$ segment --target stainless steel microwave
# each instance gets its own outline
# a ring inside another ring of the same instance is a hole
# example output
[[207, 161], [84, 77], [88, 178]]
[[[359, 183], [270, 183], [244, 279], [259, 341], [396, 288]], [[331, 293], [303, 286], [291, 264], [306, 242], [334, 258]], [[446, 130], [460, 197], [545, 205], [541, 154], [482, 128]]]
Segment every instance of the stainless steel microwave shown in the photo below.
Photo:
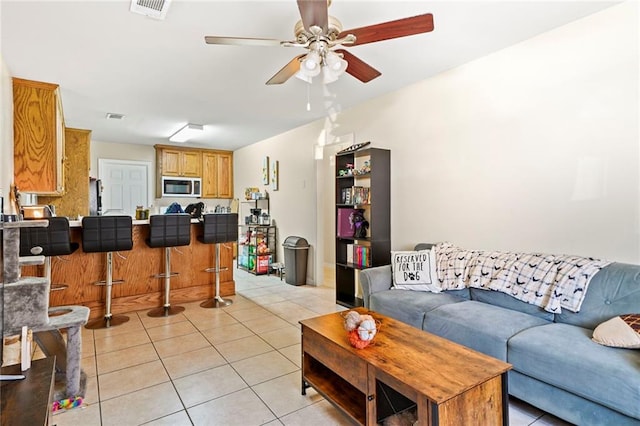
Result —
[[171, 197], [201, 197], [201, 187], [202, 183], [200, 178], [192, 178], [178, 177], [162, 176], [162, 196]]

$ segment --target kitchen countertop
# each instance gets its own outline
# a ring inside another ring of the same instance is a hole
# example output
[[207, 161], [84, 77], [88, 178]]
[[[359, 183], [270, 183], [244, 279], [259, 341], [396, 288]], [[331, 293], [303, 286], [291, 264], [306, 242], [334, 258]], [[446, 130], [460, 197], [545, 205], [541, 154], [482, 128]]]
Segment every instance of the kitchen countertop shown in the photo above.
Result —
[[[68, 225], [72, 228], [77, 228], [82, 226], [81, 222], [83, 222], [80, 220], [70, 220]], [[149, 224], [149, 220], [139, 220], [134, 219], [132, 220], [132, 224], [133, 226], [140, 225], [147, 225]], [[202, 222], [198, 219], [192, 218], [191, 221], [192, 224], [199, 224]]]

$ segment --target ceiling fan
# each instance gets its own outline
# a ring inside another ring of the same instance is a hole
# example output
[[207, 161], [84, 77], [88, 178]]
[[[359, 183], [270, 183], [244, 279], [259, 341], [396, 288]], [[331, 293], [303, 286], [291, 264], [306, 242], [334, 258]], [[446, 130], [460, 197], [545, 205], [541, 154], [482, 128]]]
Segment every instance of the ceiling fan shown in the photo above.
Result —
[[324, 84], [334, 81], [345, 71], [365, 84], [382, 74], [380, 72], [343, 48], [345, 46], [354, 46], [433, 31], [434, 27], [432, 14], [426, 14], [343, 31], [341, 22], [327, 13], [332, 0], [297, 0], [301, 18], [294, 27], [295, 41], [281, 41], [276, 39], [206, 36], [205, 40], [207, 44], [298, 47], [309, 49], [307, 54], [298, 55], [294, 58], [265, 83], [269, 85], [282, 84], [294, 75], [310, 83], [314, 77], [323, 72]]

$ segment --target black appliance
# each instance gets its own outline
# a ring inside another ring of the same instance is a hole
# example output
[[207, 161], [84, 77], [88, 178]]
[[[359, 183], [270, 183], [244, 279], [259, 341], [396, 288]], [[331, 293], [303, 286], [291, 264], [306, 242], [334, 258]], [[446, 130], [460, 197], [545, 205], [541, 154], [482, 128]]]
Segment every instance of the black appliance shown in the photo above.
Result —
[[102, 215], [102, 184], [100, 179], [90, 178], [89, 181], [89, 214], [93, 216], [98, 215]]

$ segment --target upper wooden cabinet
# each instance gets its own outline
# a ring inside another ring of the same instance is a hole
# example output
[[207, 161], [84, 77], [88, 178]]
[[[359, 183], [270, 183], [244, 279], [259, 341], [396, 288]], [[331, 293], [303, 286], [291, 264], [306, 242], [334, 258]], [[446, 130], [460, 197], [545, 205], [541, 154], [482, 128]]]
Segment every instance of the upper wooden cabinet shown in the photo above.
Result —
[[14, 176], [15, 184], [21, 192], [33, 193], [45, 195], [62, 195], [64, 191], [64, 119], [58, 85], [17, 78], [13, 78], [14, 118]]
[[158, 169], [157, 174], [157, 196], [161, 197], [161, 176], [200, 177], [202, 180], [202, 198], [233, 198], [233, 152], [229, 151], [210, 150], [189, 148], [177, 148], [165, 145], [155, 145]]
[[159, 158], [159, 162], [161, 169], [161, 176], [197, 177], [202, 177], [201, 167], [202, 161], [202, 156], [200, 151], [196, 150], [187, 150], [160, 148], [156, 147]]
[[231, 152], [215, 151], [204, 151], [203, 154], [202, 198], [233, 198], [233, 155]]

